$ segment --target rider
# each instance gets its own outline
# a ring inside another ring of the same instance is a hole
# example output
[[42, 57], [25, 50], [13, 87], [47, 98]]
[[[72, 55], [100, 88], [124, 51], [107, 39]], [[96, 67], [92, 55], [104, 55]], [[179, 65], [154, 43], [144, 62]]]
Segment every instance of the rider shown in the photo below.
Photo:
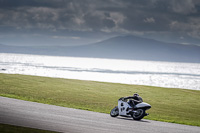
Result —
[[139, 96], [140, 95], [136, 93], [132, 96], [122, 98], [124, 99], [122, 100], [128, 100], [129, 98], [129, 102], [128, 102], [131, 107], [134, 107], [135, 104], [143, 102], [143, 99]]

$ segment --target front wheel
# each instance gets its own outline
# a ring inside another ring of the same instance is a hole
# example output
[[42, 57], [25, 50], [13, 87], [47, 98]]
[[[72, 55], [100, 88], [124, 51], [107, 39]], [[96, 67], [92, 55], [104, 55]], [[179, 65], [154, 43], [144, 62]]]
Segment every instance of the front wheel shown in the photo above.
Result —
[[117, 105], [116, 107], [111, 110], [110, 115], [112, 117], [117, 117], [119, 114], [119, 110]]
[[134, 120], [141, 120], [145, 115], [146, 114], [144, 109], [137, 109], [136, 112], [133, 113], [132, 116]]

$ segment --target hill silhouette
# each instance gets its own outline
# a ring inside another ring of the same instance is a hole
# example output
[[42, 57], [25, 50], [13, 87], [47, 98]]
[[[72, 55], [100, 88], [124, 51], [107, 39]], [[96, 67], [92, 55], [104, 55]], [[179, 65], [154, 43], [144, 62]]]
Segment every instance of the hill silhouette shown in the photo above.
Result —
[[33, 54], [47, 55], [66, 56], [82, 57], [103, 58], [121, 59], [140, 60], [162, 61], [179, 62], [196, 62], [200, 63], [200, 46], [192, 45], [187, 45], [171, 43], [167, 43], [151, 39], [143, 38], [135, 36], [119, 36], [117, 37], [111, 38], [100, 42], [87, 45], [77, 46], [51, 46], [47, 47], [21, 46], [12, 46], [0, 45], [0, 52], [12, 53]]

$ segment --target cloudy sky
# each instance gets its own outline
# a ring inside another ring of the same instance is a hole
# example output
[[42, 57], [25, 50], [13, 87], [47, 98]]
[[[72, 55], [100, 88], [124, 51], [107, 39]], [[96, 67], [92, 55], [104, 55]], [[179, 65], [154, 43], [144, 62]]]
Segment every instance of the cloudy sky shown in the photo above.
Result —
[[196, 0], [0, 0], [0, 44], [11, 45], [60, 45], [64, 46], [71, 45], [81, 45], [100, 41], [112, 37], [120, 35], [134, 35], [151, 38], [162, 41], [169, 42], [200, 45], [200, 1]]

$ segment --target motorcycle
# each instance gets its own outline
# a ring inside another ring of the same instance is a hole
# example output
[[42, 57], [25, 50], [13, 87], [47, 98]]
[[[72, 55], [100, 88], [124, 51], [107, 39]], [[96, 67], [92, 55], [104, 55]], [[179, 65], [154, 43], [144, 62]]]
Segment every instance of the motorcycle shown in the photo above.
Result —
[[[123, 97], [118, 100], [118, 106], [117, 106], [111, 110], [110, 115], [112, 117], [117, 117], [118, 115], [121, 116], [130, 117], [130, 116], [135, 120], [140, 120], [145, 116], [150, 115], [145, 111], [151, 108], [151, 105], [147, 103], [143, 102], [139, 102], [134, 100], [129, 99], [125, 100], [124, 99]], [[134, 106], [133, 107], [129, 104], [132, 102], [134, 102]]]

